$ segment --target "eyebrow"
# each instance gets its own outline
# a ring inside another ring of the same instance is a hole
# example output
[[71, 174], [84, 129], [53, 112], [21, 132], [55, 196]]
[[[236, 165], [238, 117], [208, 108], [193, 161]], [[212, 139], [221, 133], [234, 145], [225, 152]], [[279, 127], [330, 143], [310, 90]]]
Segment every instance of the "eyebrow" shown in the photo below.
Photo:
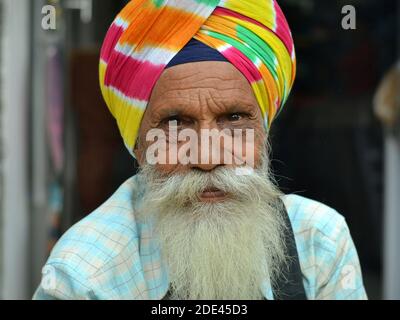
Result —
[[223, 113], [229, 113], [246, 112], [251, 112], [256, 108], [254, 107], [256, 106], [243, 103], [234, 103], [236, 104], [229, 105], [226, 107], [226, 111]]
[[[193, 113], [188, 111], [188, 106], [183, 104], [179, 104], [175, 106], [170, 108], [166, 106], [161, 107], [161, 110], [155, 111], [155, 115], [161, 119], [163, 119], [174, 116], [183, 116], [192, 117]], [[240, 102], [242, 103], [233, 102], [225, 103], [225, 109], [218, 114], [222, 115], [227, 114], [244, 112], [253, 113], [256, 106], [246, 103]]]
[[155, 115], [161, 119], [164, 119], [169, 117], [178, 116], [189, 116], [189, 112], [186, 111], [184, 107], [178, 107], [174, 106], [173, 108], [168, 108], [166, 107], [159, 111], [155, 112]]

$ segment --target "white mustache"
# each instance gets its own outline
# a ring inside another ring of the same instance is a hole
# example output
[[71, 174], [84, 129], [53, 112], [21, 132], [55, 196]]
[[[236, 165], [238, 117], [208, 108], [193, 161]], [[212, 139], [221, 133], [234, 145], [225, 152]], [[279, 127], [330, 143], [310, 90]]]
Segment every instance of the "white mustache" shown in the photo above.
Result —
[[[267, 166], [263, 166], [259, 169], [257, 169], [250, 175], [237, 175], [234, 168], [220, 167], [215, 168], [212, 172], [205, 172], [192, 170], [184, 174], [176, 174], [169, 176], [163, 176], [157, 173], [152, 166], [147, 165], [142, 170], [142, 174], [146, 175], [147, 184], [152, 191], [153, 201], [163, 201], [167, 198], [175, 202], [177, 206], [198, 202], [198, 198], [201, 193], [210, 189], [217, 189], [225, 193], [229, 199], [237, 201], [249, 201], [258, 202], [267, 200], [258, 198], [260, 194], [259, 187], [266, 188], [265, 181], [269, 180], [269, 172]], [[268, 190], [274, 194], [278, 191], [272, 188]]]

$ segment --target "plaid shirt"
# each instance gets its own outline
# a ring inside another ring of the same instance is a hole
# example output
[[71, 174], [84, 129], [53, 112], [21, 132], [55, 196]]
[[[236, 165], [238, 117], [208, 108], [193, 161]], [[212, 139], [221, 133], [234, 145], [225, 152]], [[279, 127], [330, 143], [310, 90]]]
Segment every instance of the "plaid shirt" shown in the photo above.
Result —
[[[151, 226], [136, 221], [134, 213], [135, 207], [139, 205], [143, 194], [143, 185], [135, 176], [126, 181], [104, 204], [65, 233], [53, 250], [44, 268], [42, 281], [32, 299], [162, 299], [168, 290], [168, 275], [161, 261], [159, 248], [151, 235]], [[285, 195], [283, 199], [292, 225], [296, 241], [307, 299], [367, 299], [363, 283], [358, 256], [346, 223], [343, 217], [334, 210], [318, 202], [296, 195]], [[268, 301], [273, 299], [272, 289], [268, 279], [259, 285]]]

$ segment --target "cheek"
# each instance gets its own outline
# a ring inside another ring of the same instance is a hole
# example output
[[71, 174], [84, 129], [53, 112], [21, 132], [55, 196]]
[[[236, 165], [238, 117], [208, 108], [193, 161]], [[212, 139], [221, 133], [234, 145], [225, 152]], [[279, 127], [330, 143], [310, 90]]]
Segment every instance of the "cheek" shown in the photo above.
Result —
[[[159, 136], [155, 141], [151, 141], [141, 140], [144, 142], [138, 149], [138, 156], [140, 153], [140, 159], [139, 163], [141, 166], [145, 164], [149, 164], [154, 165], [157, 170], [164, 174], [169, 174], [174, 173], [183, 169], [183, 166], [179, 162], [177, 158], [177, 149], [178, 151], [180, 146], [170, 140], [167, 136]], [[146, 139], [146, 136], [143, 138]]]
[[176, 145], [175, 143], [168, 143], [163, 147], [159, 150], [160, 159], [155, 165], [156, 169], [163, 174], [168, 175], [173, 174], [180, 173], [188, 169], [188, 166], [180, 163], [179, 158], [179, 152], [180, 144]]
[[252, 126], [244, 131], [245, 132], [240, 140], [234, 142], [234, 146], [233, 153], [235, 158], [240, 160], [246, 163], [246, 165], [254, 168], [259, 166], [261, 162], [263, 150], [265, 146], [266, 135], [263, 125], [259, 126], [258, 124]]
[[255, 135], [255, 143], [254, 147], [255, 163], [256, 166], [259, 166], [261, 163], [262, 154], [268, 151], [263, 149], [267, 148], [266, 142], [267, 138], [267, 134], [263, 125], [262, 125], [256, 130]]
[[255, 138], [253, 134], [249, 135], [251, 136], [247, 135], [240, 141], [235, 142], [233, 152], [235, 160], [236, 159], [240, 161], [235, 163], [236, 165], [240, 164], [244, 164], [250, 167], [255, 168], [259, 164], [261, 159], [260, 155], [261, 149], [261, 143]]

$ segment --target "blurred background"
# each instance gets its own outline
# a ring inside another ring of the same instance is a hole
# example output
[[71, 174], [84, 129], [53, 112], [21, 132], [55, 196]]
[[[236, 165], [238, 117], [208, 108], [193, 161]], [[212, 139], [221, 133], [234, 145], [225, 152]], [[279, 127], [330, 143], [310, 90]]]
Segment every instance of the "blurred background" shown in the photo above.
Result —
[[[30, 299], [40, 281], [41, 269], [57, 239], [73, 224], [88, 214], [108, 198], [119, 185], [136, 172], [136, 165], [124, 147], [115, 123], [101, 97], [98, 81], [98, 63], [100, 46], [107, 30], [113, 19], [127, 1], [121, 0], [0, 0], [0, 299]], [[400, 299], [400, 235], [397, 231], [400, 225], [400, 62], [400, 0], [279, 0], [290, 23], [297, 48], [298, 76], [289, 102], [274, 125], [271, 137], [273, 150], [273, 170], [284, 193], [295, 193], [318, 200], [334, 208], [346, 218], [359, 253], [368, 294], [371, 299]], [[342, 7], [351, 4], [356, 10], [356, 30], [344, 30], [342, 26]], [[51, 4], [56, 10], [56, 29], [45, 30], [42, 24], [44, 16], [42, 8]]]

